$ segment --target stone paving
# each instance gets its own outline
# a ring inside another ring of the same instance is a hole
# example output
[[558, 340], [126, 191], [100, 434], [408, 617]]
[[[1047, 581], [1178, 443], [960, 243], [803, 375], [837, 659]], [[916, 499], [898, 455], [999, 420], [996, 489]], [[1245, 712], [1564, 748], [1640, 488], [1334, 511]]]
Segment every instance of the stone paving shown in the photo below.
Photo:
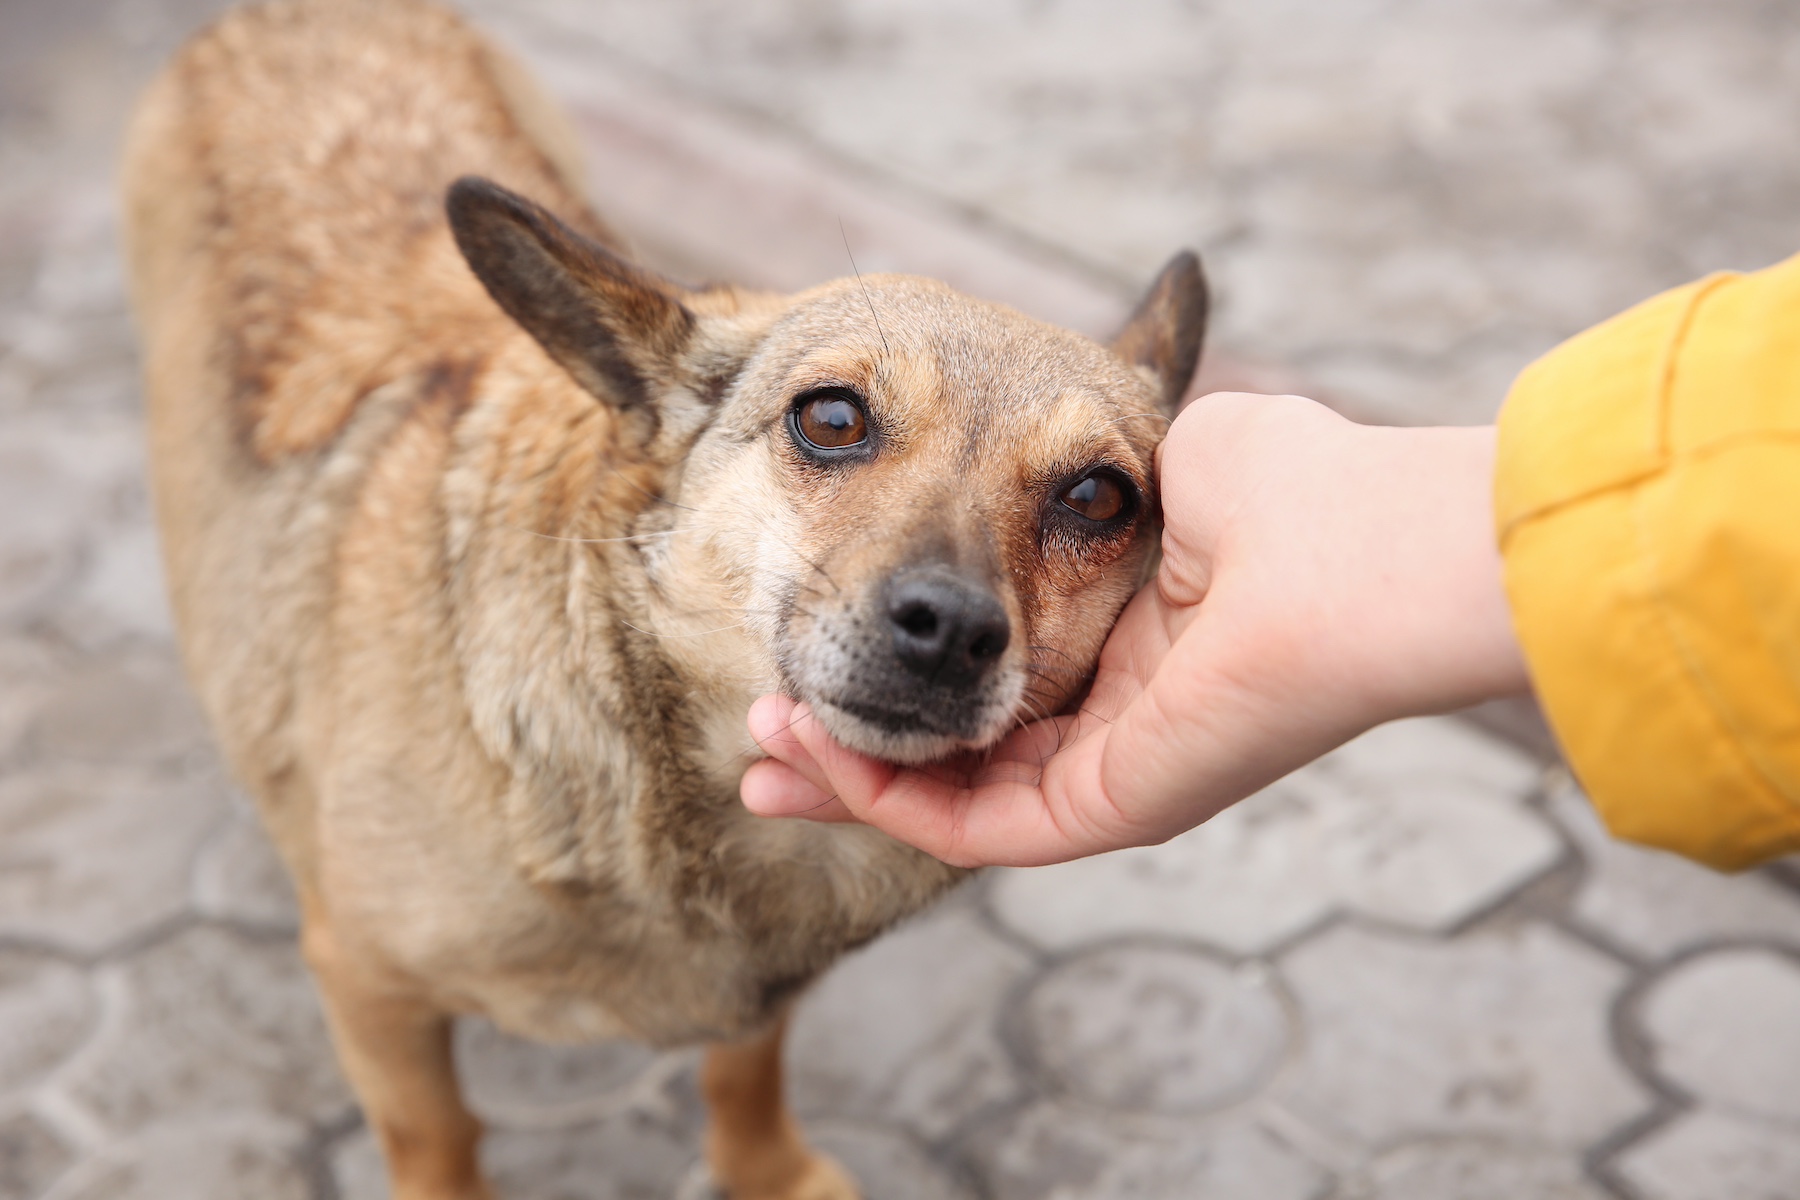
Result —
[[[1758, 265], [1793, 250], [1800, 32], [1780, 3], [1285, 0], [1252, 4], [949, 3], [486, 0], [480, 6], [570, 102], [595, 159], [596, 193], [656, 262], [788, 287], [842, 271], [839, 218], [865, 269], [912, 267], [1083, 328], [1102, 330], [1169, 249], [1199, 244], [1219, 281], [1221, 345], [1211, 381], [1315, 380], [1348, 408], [1394, 419], [1478, 420], [1531, 353], [1646, 292], [1713, 267]], [[1171, 844], [1036, 871], [992, 873], [842, 964], [803, 1002], [791, 1042], [795, 1100], [816, 1139], [853, 1166], [874, 1200], [1175, 1200], [1796, 1200], [1800, 1176], [1800, 871], [1787, 863], [1732, 879], [1608, 840], [1564, 771], [1467, 721], [1445, 717], [1382, 728]], [[376, 1155], [335, 1066], [295, 947], [293, 900], [245, 802], [222, 774], [173, 653], [142, 477], [134, 354], [121, 292], [110, 175], [120, 117], [156, 62], [213, 6], [206, 0], [10, 0], [0, 11], [0, 1200], [370, 1200], [383, 1194]], [[531, 1047], [472, 1020], [457, 1035], [475, 1106], [495, 1127], [487, 1161], [509, 1200], [703, 1198], [693, 1053]]]

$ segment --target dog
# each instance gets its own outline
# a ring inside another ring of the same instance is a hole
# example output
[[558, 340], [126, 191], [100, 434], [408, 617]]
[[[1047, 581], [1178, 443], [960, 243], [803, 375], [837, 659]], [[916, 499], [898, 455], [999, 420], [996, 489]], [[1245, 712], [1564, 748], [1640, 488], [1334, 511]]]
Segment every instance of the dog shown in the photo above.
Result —
[[575, 138], [521, 69], [455, 16], [418, 0], [282, 0], [229, 13], [186, 45], [145, 94], [128, 133], [124, 177], [129, 277], [145, 355], [153, 494], [185, 665], [233, 771], [255, 800], [300, 896], [303, 942], [342, 1065], [380, 1142], [397, 1200], [488, 1197], [476, 1160], [479, 1127], [460, 1099], [449, 1046], [453, 1014], [477, 1013], [530, 1038], [710, 1044], [702, 1070], [709, 1169], [732, 1200], [846, 1200], [856, 1185], [807, 1144], [782, 1104], [781, 1027], [792, 999], [832, 961], [943, 894], [963, 874], [865, 827], [756, 819], [737, 802], [752, 700], [775, 689], [808, 701], [834, 736], [868, 753], [908, 763], [979, 748], [1078, 697], [1115, 616], [1142, 579], [1158, 533], [1153, 454], [1198, 356], [1208, 301], [1196, 258], [1177, 255], [1110, 348], [921, 278], [871, 274], [784, 296], [726, 286], [684, 287], [633, 264], [585, 200]]

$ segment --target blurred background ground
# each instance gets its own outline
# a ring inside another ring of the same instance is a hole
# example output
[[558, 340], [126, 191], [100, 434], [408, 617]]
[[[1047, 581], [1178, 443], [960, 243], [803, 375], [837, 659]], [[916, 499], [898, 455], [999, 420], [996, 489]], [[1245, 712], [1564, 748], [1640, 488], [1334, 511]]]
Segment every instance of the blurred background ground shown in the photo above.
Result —
[[[1202, 250], [1219, 296], [1210, 382], [1316, 389], [1361, 417], [1412, 422], [1486, 420], [1519, 367], [1561, 338], [1654, 291], [1714, 269], [1762, 266], [1797, 249], [1800, 31], [1788, 4], [1734, 0], [1260, 0], [1256, 3], [891, 0], [482, 0], [475, 7], [570, 103], [593, 157], [595, 196], [650, 259], [674, 271], [792, 288], [845, 272], [842, 226], [864, 270], [916, 269], [1079, 328], [1104, 333], [1175, 247]], [[1179, 1198], [1789, 1200], [1800, 1195], [1800, 895], [1786, 866], [1731, 879], [1605, 841], [1569, 779], [1524, 741], [1443, 719], [1385, 729], [1171, 845], [1038, 872], [996, 873], [845, 964], [805, 1004], [792, 1046], [798, 1103], [821, 1140], [854, 1165], [875, 1200]], [[0, 1198], [365, 1198], [381, 1194], [373, 1152], [330, 1057], [292, 940], [292, 903], [242, 800], [222, 776], [174, 659], [142, 477], [137, 381], [114, 230], [113, 161], [123, 114], [158, 62], [217, 6], [197, 0], [0, 0]], [[497, 1128], [489, 1162], [514, 1200], [700, 1195], [692, 1058], [619, 1046], [539, 1051], [470, 1023], [460, 1043], [479, 1106]]]

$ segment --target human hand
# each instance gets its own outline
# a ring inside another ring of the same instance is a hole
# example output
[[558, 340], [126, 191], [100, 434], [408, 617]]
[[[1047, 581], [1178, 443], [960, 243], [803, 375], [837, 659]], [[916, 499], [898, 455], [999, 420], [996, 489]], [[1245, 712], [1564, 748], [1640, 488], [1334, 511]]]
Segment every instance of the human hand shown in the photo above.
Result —
[[955, 865], [1035, 865], [1166, 840], [1376, 724], [1404, 716], [1449, 710], [1529, 686], [1505, 601], [1492, 524], [1493, 429], [1407, 429], [1358, 426], [1305, 398], [1222, 393], [1196, 399], [1174, 422], [1157, 458], [1165, 532], [1159, 575], [1129, 603], [1102, 651], [1093, 688], [1078, 714], [1026, 724], [988, 753], [915, 769], [880, 763], [837, 745], [805, 708], [783, 697], [765, 697], [750, 710], [749, 729], [770, 758], [751, 766], [740, 788], [745, 805], [761, 815], [863, 821]]

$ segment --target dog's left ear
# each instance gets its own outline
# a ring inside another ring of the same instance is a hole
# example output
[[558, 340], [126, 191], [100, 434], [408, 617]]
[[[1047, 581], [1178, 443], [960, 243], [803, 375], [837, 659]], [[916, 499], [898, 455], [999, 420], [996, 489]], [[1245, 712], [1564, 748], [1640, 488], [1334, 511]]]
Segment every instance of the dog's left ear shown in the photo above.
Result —
[[450, 226], [459, 249], [492, 298], [586, 390], [604, 402], [626, 410], [648, 406], [657, 383], [670, 379], [696, 327], [695, 317], [672, 294], [673, 288], [574, 230], [543, 207], [485, 179], [471, 176], [458, 179], [448, 190], [446, 205]]
[[1168, 262], [1119, 335], [1113, 340], [1112, 349], [1127, 362], [1146, 371], [1160, 388], [1163, 411], [1173, 415], [1192, 380], [1202, 350], [1209, 307], [1208, 289], [1198, 256], [1191, 251], [1181, 251]]

